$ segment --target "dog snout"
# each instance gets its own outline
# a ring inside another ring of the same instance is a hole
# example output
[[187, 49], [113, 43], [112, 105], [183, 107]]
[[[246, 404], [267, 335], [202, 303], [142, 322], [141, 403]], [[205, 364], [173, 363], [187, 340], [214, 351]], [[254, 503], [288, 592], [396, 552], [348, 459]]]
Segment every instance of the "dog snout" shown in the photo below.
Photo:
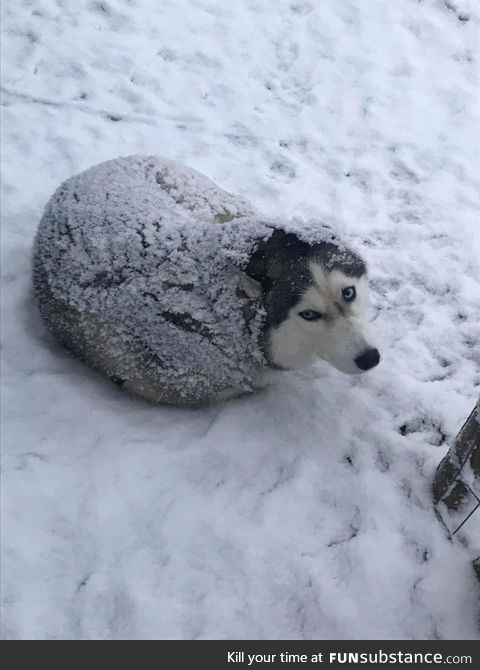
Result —
[[355, 363], [361, 370], [365, 371], [375, 366], [379, 363], [380, 359], [380, 355], [378, 349], [374, 348], [367, 351], [355, 359]]

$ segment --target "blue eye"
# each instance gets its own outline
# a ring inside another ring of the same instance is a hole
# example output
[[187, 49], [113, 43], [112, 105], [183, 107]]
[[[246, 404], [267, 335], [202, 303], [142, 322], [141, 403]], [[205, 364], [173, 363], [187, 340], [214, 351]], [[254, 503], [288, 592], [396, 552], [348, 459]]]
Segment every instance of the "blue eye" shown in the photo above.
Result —
[[322, 318], [322, 314], [316, 311], [312, 310], [305, 310], [299, 313], [299, 315], [304, 319], [308, 321], [314, 321], [318, 320]]
[[347, 287], [342, 290], [342, 295], [345, 301], [350, 302], [354, 300], [356, 296], [356, 292], [355, 287], [351, 286]]

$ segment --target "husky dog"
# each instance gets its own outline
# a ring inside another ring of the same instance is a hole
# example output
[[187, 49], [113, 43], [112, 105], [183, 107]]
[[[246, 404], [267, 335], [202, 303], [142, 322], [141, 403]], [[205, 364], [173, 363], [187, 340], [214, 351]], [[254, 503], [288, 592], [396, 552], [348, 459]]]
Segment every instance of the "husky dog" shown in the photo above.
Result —
[[330, 241], [310, 244], [299, 239], [295, 234], [277, 230], [270, 239], [256, 250], [245, 272], [250, 279], [250, 291], [262, 296], [266, 311], [264, 328], [263, 347], [270, 366], [279, 369], [299, 369], [311, 364], [318, 358], [323, 359], [342, 372], [349, 374], [361, 373], [379, 364], [380, 354], [374, 343], [367, 319], [368, 284], [365, 263], [357, 254]]
[[153, 156], [132, 156], [105, 162], [67, 180], [50, 199], [40, 223], [34, 247], [34, 285], [39, 307], [48, 327], [71, 352], [131, 392], [157, 402], [188, 406], [196, 406], [258, 390], [280, 371], [299, 369], [322, 358], [344, 373], [360, 373], [377, 365], [380, 357], [367, 325], [367, 269], [359, 256], [343, 244], [331, 229], [316, 221], [306, 223], [265, 220], [246, 203], [224, 191], [197, 172], [172, 161]]

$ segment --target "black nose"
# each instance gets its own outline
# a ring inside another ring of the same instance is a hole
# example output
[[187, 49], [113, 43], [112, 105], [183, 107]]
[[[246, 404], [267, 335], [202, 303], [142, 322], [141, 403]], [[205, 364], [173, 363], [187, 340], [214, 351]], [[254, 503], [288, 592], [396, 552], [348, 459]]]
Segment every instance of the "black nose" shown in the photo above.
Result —
[[365, 353], [355, 359], [355, 363], [360, 369], [365, 371], [375, 366], [379, 363], [380, 357], [379, 351], [375, 348], [369, 350]]

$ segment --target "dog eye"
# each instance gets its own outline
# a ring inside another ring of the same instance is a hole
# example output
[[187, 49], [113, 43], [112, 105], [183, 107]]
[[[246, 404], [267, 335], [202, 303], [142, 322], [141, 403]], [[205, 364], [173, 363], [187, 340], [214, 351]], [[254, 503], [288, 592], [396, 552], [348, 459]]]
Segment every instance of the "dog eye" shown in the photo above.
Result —
[[322, 314], [316, 311], [312, 310], [305, 310], [299, 313], [299, 315], [304, 319], [308, 321], [313, 321], [318, 320], [322, 318]]
[[356, 292], [355, 287], [351, 286], [352, 287], [347, 287], [342, 290], [342, 295], [345, 301], [350, 302], [354, 300], [356, 296]]

